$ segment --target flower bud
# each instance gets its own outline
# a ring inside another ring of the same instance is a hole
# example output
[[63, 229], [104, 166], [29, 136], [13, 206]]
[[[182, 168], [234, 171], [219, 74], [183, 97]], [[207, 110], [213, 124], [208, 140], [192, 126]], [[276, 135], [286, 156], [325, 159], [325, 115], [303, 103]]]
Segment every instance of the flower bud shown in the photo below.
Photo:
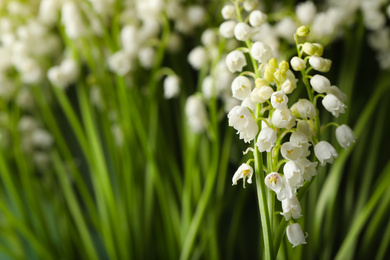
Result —
[[291, 67], [296, 71], [301, 71], [305, 69], [306, 67], [306, 62], [302, 59], [296, 56], [295, 56], [291, 59], [290, 64], [291, 62]]
[[285, 81], [287, 77], [287, 75], [285, 71], [281, 70], [277, 70], [274, 74], [274, 79], [275, 77], [276, 81], [280, 82], [280, 83]]
[[269, 65], [275, 67], [273, 68], [277, 68], [277, 62], [276, 58], [273, 58], [269, 60], [268, 63]]
[[329, 79], [321, 75], [317, 74], [310, 79], [310, 83], [314, 90], [319, 93], [323, 93], [328, 91], [331, 85]]
[[274, 74], [276, 70], [276, 68], [270, 65], [267, 65], [264, 74], [264, 78], [269, 82], [274, 82]]
[[283, 61], [279, 63], [279, 69], [282, 70], [287, 71], [289, 69], [289, 65], [287, 61], [283, 60]]
[[306, 54], [311, 55], [315, 55], [315, 54], [317, 51], [318, 50], [317, 46], [313, 45], [312, 43], [306, 42], [305, 42], [302, 47], [302, 49]]
[[323, 54], [324, 46], [319, 43], [314, 43], [312, 44], [318, 48], [316, 53], [314, 54], [317, 56], [322, 56]]
[[324, 58], [316, 56], [311, 56], [309, 59], [309, 63], [312, 67], [314, 69], [321, 72], [325, 72], [326, 68], [326, 62]]
[[269, 82], [266, 80], [262, 78], [258, 78], [255, 80], [255, 84], [256, 88], [259, 88], [263, 86], [269, 86]]
[[296, 31], [297, 35], [301, 37], [305, 37], [309, 35], [310, 31], [310, 29], [306, 26], [300, 26]]

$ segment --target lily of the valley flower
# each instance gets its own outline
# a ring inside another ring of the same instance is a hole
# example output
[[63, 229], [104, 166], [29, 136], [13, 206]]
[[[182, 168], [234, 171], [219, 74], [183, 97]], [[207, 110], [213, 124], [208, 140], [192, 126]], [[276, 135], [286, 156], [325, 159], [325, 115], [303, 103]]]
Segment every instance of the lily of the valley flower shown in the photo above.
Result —
[[338, 117], [340, 113], [344, 113], [345, 111], [346, 105], [339, 100], [335, 95], [331, 94], [327, 94], [323, 100], [322, 99], [322, 103], [326, 110], [327, 110], [333, 114], [333, 116]]
[[294, 224], [287, 226], [286, 231], [287, 237], [290, 243], [295, 247], [302, 244], [306, 244], [306, 237], [303, 232], [301, 227], [298, 223], [294, 223]]
[[237, 76], [232, 83], [231, 87], [233, 96], [234, 97], [240, 100], [244, 100], [246, 98], [250, 95], [252, 86], [251, 82], [247, 77], [243, 76]]
[[285, 159], [294, 161], [299, 159], [304, 155], [305, 151], [302, 146], [296, 144], [291, 142], [286, 142], [282, 145], [281, 149], [281, 153], [282, 155]]
[[322, 166], [326, 165], [326, 163], [333, 163], [334, 159], [338, 157], [338, 154], [334, 147], [329, 143], [326, 141], [321, 141], [315, 145], [314, 150], [316, 156], [321, 163], [321, 167]]
[[277, 139], [277, 135], [275, 131], [273, 129], [269, 128], [263, 128], [260, 132], [257, 139], [256, 145], [258, 148], [259, 152], [263, 152], [265, 151], [270, 152], [272, 147], [273, 147]]
[[354, 133], [350, 127], [344, 124], [343, 124], [336, 129], [336, 138], [342, 148], [347, 149], [351, 144], [355, 142], [356, 138]]
[[274, 92], [271, 96], [271, 103], [273, 107], [273, 108], [278, 109], [282, 109], [287, 108], [288, 97], [287, 96], [283, 91], [276, 91], [278, 92]]
[[240, 135], [240, 139], [244, 139], [245, 142], [249, 142], [254, 139], [258, 132], [258, 126], [254, 119], [253, 118], [247, 107], [240, 106], [236, 106], [229, 112], [228, 116], [229, 120], [229, 126], [233, 126], [238, 132]]
[[265, 64], [266, 63], [272, 58], [272, 51], [270, 47], [266, 44], [262, 42], [256, 42], [252, 45], [251, 52], [252, 57], [261, 63]]
[[319, 93], [323, 93], [328, 91], [331, 85], [329, 79], [321, 75], [317, 74], [318, 75], [314, 75], [310, 80], [310, 83], [314, 90]]
[[292, 218], [297, 219], [301, 217], [301, 206], [296, 196], [294, 195], [291, 199], [288, 198], [282, 201], [282, 205], [283, 213], [281, 213], [285, 218], [286, 221], [290, 220]]
[[247, 64], [245, 57], [245, 56], [241, 51], [235, 50], [231, 52], [226, 56], [226, 64], [230, 72], [234, 73], [235, 72], [241, 72], [244, 66], [248, 65]]
[[291, 128], [295, 122], [295, 120], [291, 113], [291, 110], [287, 108], [283, 108], [285, 109], [276, 109], [273, 114], [272, 117], [272, 123], [275, 127], [280, 128], [289, 128], [290, 125], [292, 125]]
[[234, 175], [232, 179], [232, 185], [236, 185], [238, 180], [242, 178], [243, 180], [243, 186], [245, 189], [245, 181], [247, 178], [247, 181], [250, 185], [252, 182], [253, 168], [249, 165], [245, 163], [238, 168]]

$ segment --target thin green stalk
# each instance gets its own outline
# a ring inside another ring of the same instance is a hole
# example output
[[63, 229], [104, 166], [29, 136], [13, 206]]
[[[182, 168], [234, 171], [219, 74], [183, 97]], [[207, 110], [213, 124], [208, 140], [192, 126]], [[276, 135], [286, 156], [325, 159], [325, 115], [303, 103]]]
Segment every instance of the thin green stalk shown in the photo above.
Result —
[[63, 192], [72, 216], [74, 220], [77, 227], [77, 231], [80, 233], [81, 239], [84, 245], [84, 248], [87, 254], [89, 259], [99, 259], [99, 258], [84, 219], [79, 204], [70, 184], [68, 176], [66, 171], [63, 166], [63, 164], [59, 157], [58, 153], [55, 151], [51, 153], [51, 157], [53, 160], [53, 164], [57, 172], [57, 175]]
[[[117, 259], [118, 257], [115, 247], [115, 237], [117, 234], [119, 239], [118, 244], [121, 249], [124, 242], [119, 236], [120, 232], [117, 230], [119, 225], [116, 223], [121, 223], [122, 219], [117, 215], [117, 211], [115, 208], [115, 201], [113, 195], [111, 183], [107, 170], [105, 159], [103, 155], [101, 144], [98, 135], [88, 100], [82, 83], [77, 89], [78, 91], [78, 96], [81, 110], [84, 124], [91, 148], [93, 160], [93, 165], [90, 165], [92, 172], [97, 173], [91, 178], [96, 178], [96, 183], [95, 190], [97, 188], [104, 198], [100, 205], [104, 207], [99, 209], [103, 219], [102, 218], [105, 233], [104, 237], [109, 254], [112, 259]], [[116, 224], [110, 222], [115, 220]], [[113, 219], [110, 221], [110, 216]]]
[[379, 184], [363, 209], [359, 214], [353, 223], [337, 254], [335, 258], [337, 260], [345, 259], [350, 256], [359, 234], [363, 228], [367, 220], [374, 210], [378, 202], [381, 198], [383, 194], [388, 188], [388, 184], [390, 181], [390, 161], [381, 174], [382, 178], [379, 180]]
[[[264, 255], [265, 259], [275, 259], [274, 251], [273, 246], [273, 237], [268, 209], [267, 198], [267, 192], [264, 180], [263, 162], [261, 153], [260, 153], [257, 148], [254, 144], [255, 175], [256, 181], [257, 195], [258, 199], [262, 230], [264, 247]], [[256, 111], [256, 118], [260, 117], [261, 104], [258, 104]]]

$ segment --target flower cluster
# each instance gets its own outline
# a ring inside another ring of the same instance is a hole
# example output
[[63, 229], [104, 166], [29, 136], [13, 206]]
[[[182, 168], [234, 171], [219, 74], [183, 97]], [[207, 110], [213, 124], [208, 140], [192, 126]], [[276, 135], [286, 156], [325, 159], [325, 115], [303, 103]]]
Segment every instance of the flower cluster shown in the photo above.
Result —
[[[264, 23], [267, 16], [258, 10], [249, 10], [249, 24], [243, 20], [239, 3], [235, 1], [235, 7], [228, 5], [221, 10], [224, 18], [235, 19], [224, 22], [220, 28], [220, 32], [226, 37], [234, 37], [239, 41], [245, 42], [246, 47], [240, 47], [230, 52], [226, 57], [226, 65], [232, 73], [241, 72], [232, 82], [231, 87], [233, 97], [241, 101], [241, 105], [235, 107], [228, 113], [229, 125], [235, 128], [241, 140], [254, 143], [254, 153], [261, 153], [266, 152], [267, 164], [263, 166], [267, 173], [263, 184], [276, 193], [277, 200], [281, 201], [283, 211], [282, 214], [286, 220], [298, 219], [302, 216], [300, 203], [297, 197], [297, 192], [305, 183], [310, 181], [317, 173], [318, 160], [322, 166], [332, 162], [339, 155], [330, 143], [321, 139], [321, 132], [333, 123], [322, 127], [319, 118], [319, 108], [317, 104], [318, 99], [322, 97], [322, 106], [336, 117], [345, 112], [345, 106], [346, 96], [337, 86], [333, 86], [327, 78], [319, 73], [329, 72], [332, 61], [322, 57], [324, 48], [321, 44], [308, 42], [299, 43], [300, 39], [306, 38], [310, 32], [309, 28], [305, 26], [299, 27], [296, 31], [294, 38], [296, 42], [298, 55], [292, 58], [290, 62], [278, 61], [273, 53], [272, 48], [265, 43], [252, 38], [256, 31], [258, 26]], [[347, 148], [355, 141], [355, 137], [351, 129], [346, 125], [337, 127], [336, 134], [337, 140], [343, 148]], [[305, 238], [299, 224], [295, 223], [287, 228], [287, 236], [290, 242], [295, 246], [306, 243]], [[250, 184], [253, 170], [250, 164], [251, 159], [237, 170], [233, 177], [233, 185], [240, 178], [247, 179]], [[308, 98], [302, 97], [294, 103], [290, 102], [289, 96], [298, 86], [306, 88]], [[293, 70], [301, 73], [301, 86], [290, 68], [290, 63]], [[248, 56], [252, 63], [252, 69], [247, 63]], [[308, 75], [314, 71], [316, 75]], [[311, 156], [313, 149], [315, 157]], [[255, 165], [257, 160], [255, 155]]]

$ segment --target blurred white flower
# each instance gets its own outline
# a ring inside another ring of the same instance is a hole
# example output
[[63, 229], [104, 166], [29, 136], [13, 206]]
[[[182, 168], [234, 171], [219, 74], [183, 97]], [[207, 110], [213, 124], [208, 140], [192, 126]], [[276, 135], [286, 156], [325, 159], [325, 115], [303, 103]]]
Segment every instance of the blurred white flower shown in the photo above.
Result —
[[226, 20], [232, 19], [236, 17], [236, 13], [235, 8], [233, 5], [225, 5], [222, 9], [221, 11], [222, 15], [222, 17]]
[[259, 27], [264, 24], [267, 20], [267, 15], [258, 10], [255, 10], [250, 13], [249, 19], [249, 23], [254, 27]]
[[192, 49], [188, 56], [188, 61], [193, 68], [199, 70], [207, 62], [208, 58], [207, 52], [206, 51], [203, 47], [199, 46], [193, 49]]
[[313, 20], [316, 15], [317, 9], [315, 4], [314, 3], [310, 1], [308, 1], [301, 3], [297, 4], [296, 9], [295, 9], [297, 17], [302, 24], [305, 25], [309, 25]]
[[174, 75], [169, 75], [171, 76], [167, 76], [164, 80], [163, 87], [164, 85], [164, 98], [166, 99], [170, 99], [178, 96], [180, 92], [180, 79], [178, 76]]

